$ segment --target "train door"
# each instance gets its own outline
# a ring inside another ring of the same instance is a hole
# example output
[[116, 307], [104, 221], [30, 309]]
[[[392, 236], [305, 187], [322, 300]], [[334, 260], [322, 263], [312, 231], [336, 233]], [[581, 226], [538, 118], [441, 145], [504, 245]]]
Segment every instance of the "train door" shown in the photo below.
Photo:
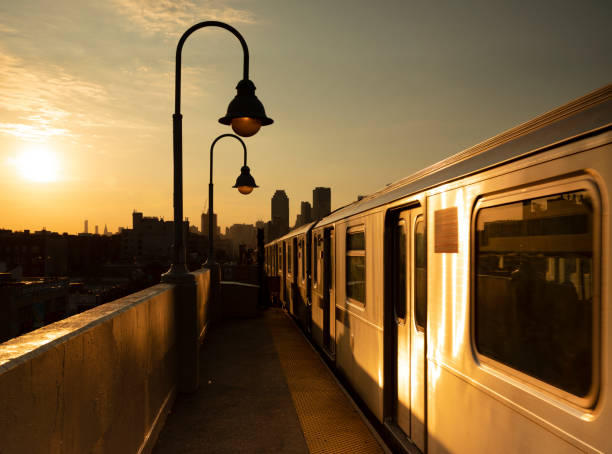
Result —
[[327, 229], [324, 231], [323, 248], [323, 340], [323, 345], [328, 354], [335, 355], [335, 309], [334, 286], [334, 229]]
[[401, 438], [409, 438], [422, 452], [426, 451], [426, 337], [426, 252], [425, 225], [421, 207], [400, 211], [390, 217], [389, 231], [391, 235], [386, 252], [391, 273], [386, 285], [391, 287], [387, 293], [387, 313], [392, 315], [386, 319], [391, 329], [385, 340], [392, 347], [386, 351], [386, 357], [391, 363], [387, 369], [390, 377], [384, 384], [390, 394], [388, 398], [390, 403], [386, 420], [391, 422], [393, 431]]

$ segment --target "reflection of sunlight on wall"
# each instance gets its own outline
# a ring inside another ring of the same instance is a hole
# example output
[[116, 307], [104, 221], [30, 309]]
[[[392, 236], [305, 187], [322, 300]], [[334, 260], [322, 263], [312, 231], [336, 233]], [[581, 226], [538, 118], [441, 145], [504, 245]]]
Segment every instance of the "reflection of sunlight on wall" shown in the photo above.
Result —
[[[455, 204], [457, 208], [458, 236], [458, 242], [459, 248], [458, 253], [452, 255], [452, 279], [453, 301], [452, 311], [453, 315], [453, 326], [452, 355], [455, 360], [458, 357], [465, 333], [466, 307], [467, 309], [466, 296], [467, 287], [464, 279], [466, 270], [464, 265], [459, 270], [457, 266], [466, 264], [459, 255], [464, 253], [467, 248], [461, 248], [462, 240], [466, 239], [464, 233], [465, 233], [467, 222], [464, 211], [464, 197], [463, 190], [460, 189], [456, 191]], [[458, 286], [462, 287], [460, 292]]]
[[43, 146], [39, 146], [29, 148], [21, 152], [12, 162], [15, 168], [23, 178], [29, 181], [42, 183], [47, 182], [54, 182], [58, 180], [59, 176], [59, 161], [56, 154]]
[[4, 360], [0, 358], [0, 367], [4, 364], [10, 361], [19, 355], [23, 355], [67, 335], [74, 330], [70, 328], [55, 328], [45, 327], [45, 331], [34, 336], [30, 336], [29, 333], [20, 338], [20, 342], [16, 344], [6, 343], [2, 346]]

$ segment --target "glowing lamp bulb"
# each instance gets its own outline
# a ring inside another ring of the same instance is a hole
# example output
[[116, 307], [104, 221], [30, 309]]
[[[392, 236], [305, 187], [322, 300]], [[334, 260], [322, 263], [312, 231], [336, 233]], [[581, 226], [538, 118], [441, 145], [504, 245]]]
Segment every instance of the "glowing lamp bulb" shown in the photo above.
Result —
[[238, 188], [237, 188], [240, 193], [246, 195], [250, 194], [253, 190], [253, 187], [251, 186], [238, 186]]
[[257, 119], [248, 117], [238, 117], [231, 120], [231, 125], [234, 132], [240, 136], [245, 137], [249, 137], [257, 133], [261, 126], [261, 121]]

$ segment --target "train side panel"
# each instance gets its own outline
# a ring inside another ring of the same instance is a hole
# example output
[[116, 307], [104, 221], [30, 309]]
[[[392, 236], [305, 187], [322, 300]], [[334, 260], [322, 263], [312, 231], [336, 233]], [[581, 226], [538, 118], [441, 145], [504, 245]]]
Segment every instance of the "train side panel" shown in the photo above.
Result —
[[[428, 452], [611, 452], [612, 409], [608, 398], [611, 376], [609, 335], [612, 314], [609, 309], [610, 255], [609, 195], [612, 188], [611, 133], [607, 132], [502, 166], [432, 191], [428, 199], [428, 325]], [[456, 253], [445, 241], [444, 236], [456, 236]], [[547, 351], [543, 346], [552, 344], [564, 347]]]
[[[349, 219], [336, 225], [336, 307], [336, 364], [373, 413], [382, 421], [383, 377], [383, 261], [382, 251], [384, 232], [384, 211], [379, 211], [374, 213]], [[357, 236], [360, 244], [362, 234], [365, 241], [363, 250], [358, 243], [353, 251], [346, 248], [352, 234]], [[356, 288], [364, 277], [365, 288]], [[360, 274], [361, 264], [365, 265], [365, 276]], [[350, 269], [347, 277], [347, 264]]]

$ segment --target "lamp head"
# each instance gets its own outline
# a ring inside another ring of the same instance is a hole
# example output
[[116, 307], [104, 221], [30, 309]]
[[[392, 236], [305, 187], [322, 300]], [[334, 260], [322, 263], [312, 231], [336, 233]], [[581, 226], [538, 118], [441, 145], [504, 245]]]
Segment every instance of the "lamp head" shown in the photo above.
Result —
[[273, 123], [273, 120], [267, 117], [263, 105], [255, 95], [255, 85], [248, 79], [242, 79], [237, 86], [237, 95], [230, 103], [227, 110], [226, 116], [219, 119], [219, 122], [226, 125], [231, 125], [233, 130], [239, 135], [243, 137], [248, 137], [257, 133], [261, 126], [265, 126]]
[[240, 193], [246, 195], [251, 193], [253, 189], [258, 187], [255, 182], [254, 178], [251, 176], [249, 167], [244, 165], [241, 169], [241, 173], [238, 177], [234, 186], [233, 187], [238, 189]]

